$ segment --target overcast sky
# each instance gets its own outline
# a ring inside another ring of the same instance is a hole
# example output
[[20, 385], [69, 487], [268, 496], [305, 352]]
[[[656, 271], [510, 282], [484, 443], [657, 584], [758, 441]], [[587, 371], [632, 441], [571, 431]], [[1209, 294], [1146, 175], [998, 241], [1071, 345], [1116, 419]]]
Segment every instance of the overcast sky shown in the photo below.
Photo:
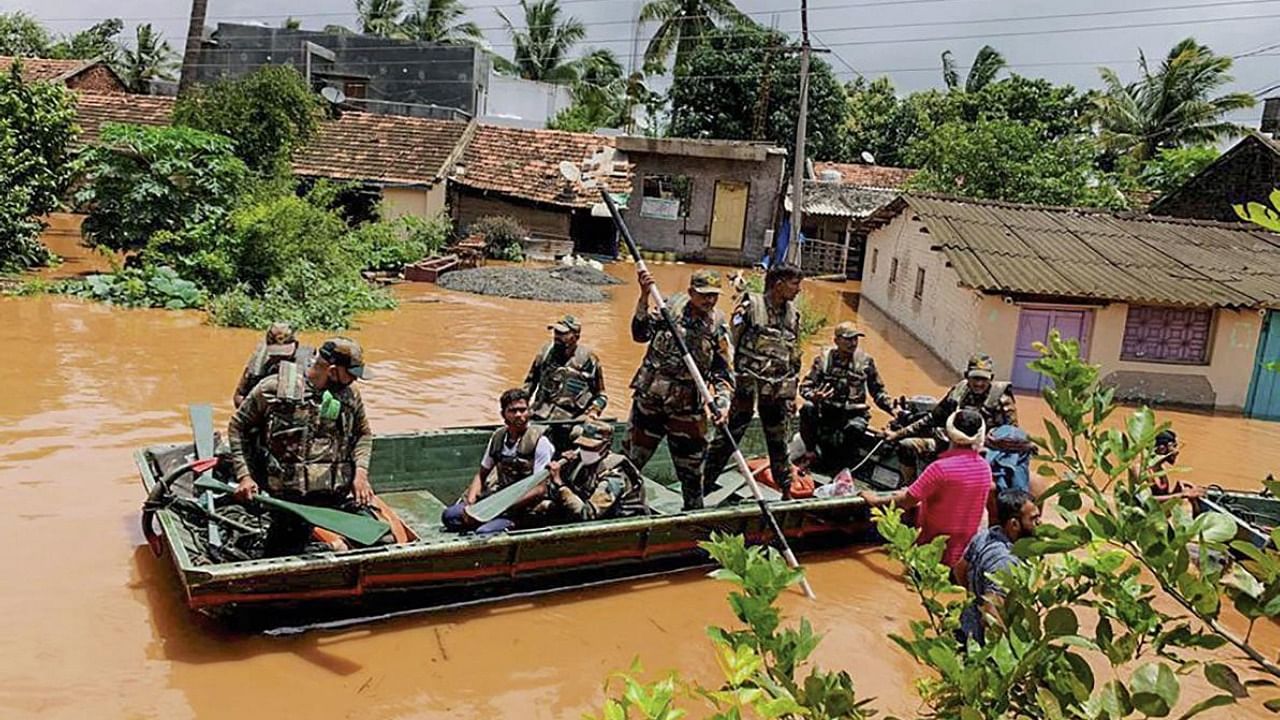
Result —
[[[941, 85], [940, 53], [950, 48], [965, 65], [983, 44], [990, 43], [1003, 53], [1017, 73], [1085, 87], [1098, 85], [1098, 65], [1112, 66], [1126, 79], [1134, 78], [1139, 48], [1155, 59], [1163, 56], [1171, 45], [1189, 35], [1226, 55], [1255, 54], [1237, 59], [1233, 89], [1253, 93], [1280, 83], [1280, 0], [949, 0], [810, 0], [810, 25], [814, 44], [834, 51], [826, 58], [843, 81], [861, 73], [869, 77], [888, 74], [901, 91]], [[180, 50], [184, 43], [189, 7], [184, 0], [5, 0], [3, 8], [27, 10], [57, 32], [70, 32], [108, 16], [122, 16], [128, 26], [149, 20]], [[354, 0], [209, 0], [209, 21], [280, 23], [288, 15], [300, 19], [306, 29], [332, 23], [354, 26]], [[588, 27], [588, 45], [612, 48], [626, 65], [637, 47], [640, 53], [653, 28], [637, 28], [635, 21], [640, 0], [560, 0], [564, 11], [582, 20]], [[511, 45], [495, 9], [501, 8], [518, 18], [518, 1], [477, 0], [465, 3], [497, 52], [509, 55]], [[763, 24], [789, 31], [799, 28], [799, 0], [737, 0], [738, 7]], [[1233, 121], [1256, 125], [1261, 107], [1232, 116]]]

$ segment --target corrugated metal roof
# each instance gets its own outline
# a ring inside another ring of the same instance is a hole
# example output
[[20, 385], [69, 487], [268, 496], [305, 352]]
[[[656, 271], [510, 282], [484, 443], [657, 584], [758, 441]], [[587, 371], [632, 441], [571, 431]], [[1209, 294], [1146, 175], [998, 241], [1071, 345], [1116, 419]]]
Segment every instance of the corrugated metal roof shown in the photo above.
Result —
[[[877, 210], [889, 204], [898, 194], [896, 190], [868, 188], [841, 184], [807, 180], [804, 189], [804, 215], [858, 218], [867, 217]], [[790, 190], [784, 200], [785, 209], [790, 212], [792, 205]]]
[[874, 222], [886, 222], [886, 215], [911, 209], [927, 227], [933, 246], [944, 253], [963, 284], [983, 291], [1190, 306], [1280, 307], [1280, 238], [1249, 225], [1172, 219], [1088, 209], [1044, 207], [926, 195], [905, 195], [885, 212], [875, 214]]

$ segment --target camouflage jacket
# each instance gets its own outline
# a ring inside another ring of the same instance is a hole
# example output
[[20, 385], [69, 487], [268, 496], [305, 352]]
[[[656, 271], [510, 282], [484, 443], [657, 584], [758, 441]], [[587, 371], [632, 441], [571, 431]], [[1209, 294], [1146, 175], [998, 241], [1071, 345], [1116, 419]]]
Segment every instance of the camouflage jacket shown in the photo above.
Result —
[[748, 292], [741, 297], [732, 315], [732, 331], [735, 377], [740, 382], [747, 378], [754, 379], [776, 394], [793, 398], [796, 391], [796, 383], [801, 369], [800, 316], [794, 302], [788, 302], [780, 307], [770, 306], [764, 294]]
[[230, 420], [228, 431], [236, 477], [253, 474], [254, 459], [247, 456], [254, 444], [265, 451], [264, 476], [253, 478], [273, 493], [306, 493], [320, 491], [343, 493], [349, 490], [356, 468], [368, 469], [371, 455], [372, 435], [359, 391], [354, 386], [327, 392], [340, 405], [335, 417], [322, 417], [320, 410], [325, 393], [315, 388], [300, 370], [291, 363], [282, 363], [279, 372], [256, 385]]
[[602, 412], [607, 405], [602, 365], [597, 355], [580, 344], [569, 358], [559, 357], [553, 343], [547, 343], [534, 359], [523, 385], [531, 397], [531, 413], [535, 420], [568, 419], [580, 417], [593, 407]]
[[260, 342], [248, 360], [233, 395], [246, 399], [250, 392], [259, 382], [275, 373], [279, 363], [283, 361], [290, 360], [296, 363], [304, 371], [312, 351], [310, 347], [298, 345], [293, 356], [288, 358], [280, 357], [272, 357], [267, 355], [265, 343]]
[[[659, 312], [638, 312], [632, 317], [631, 328], [633, 341], [650, 343], [645, 356], [630, 385], [637, 396], [646, 396], [672, 414], [701, 414], [702, 403], [676, 342]], [[716, 310], [706, 317], [696, 317], [689, 306], [687, 296], [679, 293], [668, 300], [668, 307], [677, 324], [697, 366], [719, 404], [727, 408], [734, 388], [729, 327], [722, 313]]]
[[610, 453], [598, 463], [589, 467], [583, 467], [576, 457], [565, 464], [561, 469], [562, 484], [550, 494], [560, 513], [575, 521], [644, 514], [646, 510], [642, 476], [626, 456], [618, 453]]
[[986, 394], [979, 395], [969, 390], [967, 381], [962, 380], [949, 390], [947, 394], [929, 414], [901, 430], [904, 436], [915, 436], [932, 431], [939, 432], [945, 428], [947, 420], [957, 410], [965, 408], [973, 408], [982, 415], [988, 432], [1004, 425], [1017, 425], [1017, 414], [1016, 403], [1011, 384], [1007, 382], [992, 382], [990, 389]]
[[[830, 347], [815, 357], [809, 372], [800, 385], [799, 392], [804, 399], [822, 406], [858, 412], [867, 412], [867, 395], [871, 396], [876, 405], [886, 412], [892, 412], [892, 400], [888, 393], [871, 356], [857, 349], [852, 355], [841, 354], [835, 347]], [[820, 401], [814, 399], [814, 394], [825, 386], [830, 386], [835, 392], [831, 397]]]

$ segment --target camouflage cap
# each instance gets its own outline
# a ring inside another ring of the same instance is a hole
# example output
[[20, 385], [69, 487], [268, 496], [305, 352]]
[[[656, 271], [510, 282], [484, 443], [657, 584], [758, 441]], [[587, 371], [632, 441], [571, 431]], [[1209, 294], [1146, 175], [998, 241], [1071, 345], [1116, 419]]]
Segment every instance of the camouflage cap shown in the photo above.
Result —
[[296, 349], [297, 340], [294, 330], [288, 322], [275, 322], [267, 329], [264, 339], [266, 352], [270, 356], [290, 356], [294, 354]]
[[566, 314], [556, 322], [546, 327], [557, 332], [568, 332], [581, 333], [581, 323], [574, 315]]
[[611, 443], [613, 434], [613, 427], [608, 423], [596, 421], [587, 421], [582, 424], [574, 436], [574, 444], [580, 447], [592, 450], [605, 447]]
[[990, 356], [984, 353], [979, 353], [972, 356], [968, 362], [965, 377], [971, 378], [991, 380], [994, 376], [994, 363]]
[[865, 333], [861, 332], [854, 323], [850, 321], [845, 321], [836, 325], [834, 329], [834, 336], [838, 338], [843, 338], [850, 339], [865, 336]]
[[691, 291], [703, 294], [721, 294], [723, 291], [723, 283], [721, 275], [713, 270], [705, 269], [695, 270], [690, 279], [690, 287]]
[[318, 351], [318, 355], [330, 364], [345, 368], [354, 376], [361, 379], [369, 379], [371, 374], [364, 364], [361, 346], [354, 340], [343, 337], [334, 337], [325, 341]]

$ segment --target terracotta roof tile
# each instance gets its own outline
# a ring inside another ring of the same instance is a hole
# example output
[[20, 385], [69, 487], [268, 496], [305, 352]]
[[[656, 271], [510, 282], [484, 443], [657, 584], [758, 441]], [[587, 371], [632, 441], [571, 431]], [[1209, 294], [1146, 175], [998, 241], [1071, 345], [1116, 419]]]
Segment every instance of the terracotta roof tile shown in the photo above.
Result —
[[431, 185], [448, 173], [445, 165], [467, 129], [467, 122], [346, 111], [338, 119], [324, 122], [313, 141], [295, 153], [293, 167], [296, 174], [340, 179], [365, 180], [401, 185]]
[[815, 172], [820, 180], [824, 171], [833, 171], [840, 174], [842, 184], [884, 189], [900, 189], [911, 176], [915, 174], [916, 170], [889, 166], [824, 162], [815, 162]]
[[94, 65], [99, 64], [99, 60], [71, 59], [57, 59], [26, 57], [19, 58], [0, 55], [0, 71], [7, 73], [15, 60], [21, 60], [22, 72], [23, 79], [28, 82], [41, 81], [55, 81], [62, 80]]
[[102, 125], [109, 122], [145, 125], [165, 125], [170, 123], [174, 102], [173, 98], [161, 96], [122, 94], [99, 94], [77, 93], [77, 123], [81, 129], [79, 142], [86, 145], [98, 142]]
[[[613, 138], [594, 134], [506, 127], [482, 124], [478, 126], [451, 178], [453, 182], [475, 189], [500, 193], [532, 201], [563, 206], [585, 208], [598, 202], [598, 191], [567, 180], [560, 173], [559, 164], [568, 161], [580, 167], [603, 151], [614, 148]], [[630, 192], [630, 168], [616, 160], [610, 173], [599, 178], [614, 193]]]
[[1187, 306], [1280, 307], [1280, 236], [1265, 233], [1248, 224], [1177, 219], [1103, 210], [1045, 207], [927, 195], [903, 195], [873, 219], [879, 225], [908, 208], [927, 226], [934, 247], [944, 253], [964, 285], [983, 291]]

